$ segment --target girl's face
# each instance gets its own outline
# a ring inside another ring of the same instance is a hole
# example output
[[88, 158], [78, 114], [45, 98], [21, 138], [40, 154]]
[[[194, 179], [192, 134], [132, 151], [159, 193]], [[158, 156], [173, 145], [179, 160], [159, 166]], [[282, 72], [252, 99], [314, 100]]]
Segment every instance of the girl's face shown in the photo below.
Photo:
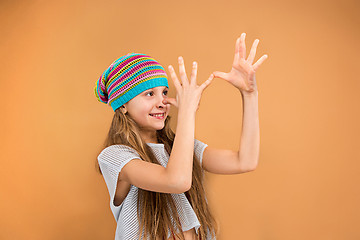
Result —
[[[163, 101], [167, 98], [168, 92], [168, 88], [165, 86], [161, 86], [150, 89], [144, 91], [132, 99], [128, 102], [124, 104], [128, 113], [139, 125], [143, 130], [148, 131], [161, 130], [164, 126], [165, 120], [170, 110], [170, 104], [164, 104]], [[151, 114], [155, 114], [158, 113], [164, 113], [164, 116], [160, 118], [149, 115]]]

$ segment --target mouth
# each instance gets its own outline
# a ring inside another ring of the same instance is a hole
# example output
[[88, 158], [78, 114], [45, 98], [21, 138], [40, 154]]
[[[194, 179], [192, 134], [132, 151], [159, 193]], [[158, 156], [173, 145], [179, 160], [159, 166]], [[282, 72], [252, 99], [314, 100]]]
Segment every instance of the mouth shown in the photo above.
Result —
[[158, 119], [164, 119], [165, 115], [165, 113], [160, 113], [162, 114], [149, 114], [150, 116], [155, 118]]

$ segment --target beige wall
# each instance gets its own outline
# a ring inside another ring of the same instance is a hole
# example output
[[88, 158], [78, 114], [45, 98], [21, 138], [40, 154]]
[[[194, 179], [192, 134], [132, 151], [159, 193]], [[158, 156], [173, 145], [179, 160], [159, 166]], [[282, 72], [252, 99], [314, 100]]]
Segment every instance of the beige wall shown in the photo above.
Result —
[[[256, 38], [260, 39], [256, 60], [264, 54], [270, 55], [257, 72], [261, 139], [260, 162], [256, 171], [245, 174], [227, 176], [208, 174], [208, 197], [221, 227], [220, 239], [272, 240], [323, 239], [359, 239], [358, 220], [360, 216], [359, 165], [359, 124], [360, 80], [358, 76], [359, 66], [359, 3], [355, 1], [337, 1], [81, 1], [0, 1], [1, 102], [0, 239], [113, 239], [116, 224], [109, 207], [109, 198], [105, 183], [94, 167], [95, 158], [108, 130], [113, 112], [110, 107], [98, 102], [93, 92], [95, 82], [102, 72], [118, 57], [129, 52], [142, 52], [154, 57], [166, 68], [170, 64], [177, 66], [177, 56], [183, 55], [188, 71], [192, 60], [199, 62], [198, 83], [204, 82], [212, 71], [230, 71], [235, 41], [242, 32], [246, 32], [248, 49]], [[242, 101], [238, 91], [224, 80], [216, 79], [203, 95], [196, 119], [196, 137], [213, 147], [239, 150], [242, 116]], [[175, 94], [173, 82], [169, 79], [171, 97]], [[176, 110], [172, 109], [172, 115], [176, 121]]]

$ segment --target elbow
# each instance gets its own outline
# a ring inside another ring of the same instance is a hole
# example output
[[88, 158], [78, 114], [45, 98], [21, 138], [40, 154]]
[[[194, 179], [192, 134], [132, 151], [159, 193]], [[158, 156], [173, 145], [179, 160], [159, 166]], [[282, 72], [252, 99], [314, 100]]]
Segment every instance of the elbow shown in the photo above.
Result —
[[247, 173], [248, 172], [254, 171], [257, 167], [257, 164], [254, 164], [249, 166], [246, 168]]
[[192, 179], [188, 180], [190, 179], [184, 179], [180, 184], [179, 188], [180, 187], [179, 191], [180, 189], [180, 193], [183, 193], [189, 191], [192, 185]]
[[254, 166], [251, 166], [241, 167], [239, 171], [239, 173], [244, 173], [248, 172], [255, 171], [255, 170], [257, 166], [258, 165]]
[[179, 178], [175, 178], [172, 183], [173, 183], [172, 185], [174, 188], [174, 193], [181, 194], [179, 193], [183, 193], [189, 190], [190, 190], [192, 184], [192, 180], [190, 178], [190, 182], [188, 179], [184, 179], [180, 177]]
[[236, 170], [237, 168], [237, 173], [244, 173], [254, 171], [257, 167], [259, 160], [259, 154], [245, 154], [247, 155], [242, 154], [241, 155], [239, 151], [236, 154], [237, 159], [237, 163]]
[[190, 182], [189, 180], [185, 185], [185, 187], [184, 192], [189, 191], [191, 188], [192, 184], [192, 180], [190, 178]]
[[256, 167], [257, 169], [257, 164], [254, 165], [249, 167], [248, 170], [249, 171], [255, 171]]
[[248, 172], [255, 171], [256, 167], [252, 167], [251, 169], [250, 167], [248, 171], [250, 171]]
[[239, 170], [238, 174], [239, 172], [239, 174], [246, 173], [250, 172], [255, 170], [255, 168], [241, 168], [243, 169]]
[[255, 170], [257, 168], [258, 162], [259, 159], [256, 159], [258, 160], [248, 161], [247, 160], [246, 165], [244, 162], [241, 166], [241, 163], [239, 167], [240, 169], [240, 173], [250, 172]]

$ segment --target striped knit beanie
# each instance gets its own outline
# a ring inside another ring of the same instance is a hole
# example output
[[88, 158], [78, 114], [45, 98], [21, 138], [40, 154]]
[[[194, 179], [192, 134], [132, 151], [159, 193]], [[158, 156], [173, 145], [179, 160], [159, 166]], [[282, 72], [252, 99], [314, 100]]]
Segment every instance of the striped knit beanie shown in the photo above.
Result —
[[114, 61], [103, 73], [96, 82], [94, 90], [98, 101], [110, 105], [114, 111], [142, 92], [151, 88], [162, 86], [168, 86], [168, 80], [167, 75], [163, 67], [153, 58], [147, 55], [139, 53], [129, 53]]

